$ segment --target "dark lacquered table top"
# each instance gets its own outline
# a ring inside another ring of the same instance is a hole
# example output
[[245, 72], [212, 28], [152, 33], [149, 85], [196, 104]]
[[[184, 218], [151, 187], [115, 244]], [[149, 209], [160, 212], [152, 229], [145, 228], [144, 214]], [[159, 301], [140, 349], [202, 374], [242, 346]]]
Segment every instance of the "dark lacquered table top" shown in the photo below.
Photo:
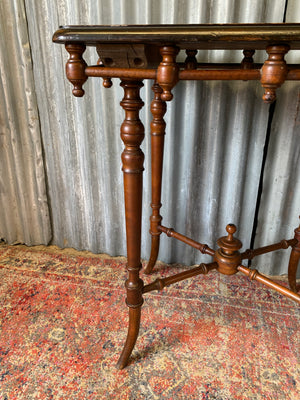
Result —
[[168, 44], [176, 45], [181, 48], [214, 49], [265, 49], [268, 44], [288, 44], [291, 49], [300, 49], [300, 24], [280, 23], [282, 24], [209, 24], [187, 25], [116, 25], [112, 26], [104, 25], [100, 26], [92, 25], [88, 26], [76, 25], [64, 26], [57, 30], [53, 36], [53, 41], [57, 43], [70, 43], [79, 42], [88, 45], [94, 45], [106, 43], [116, 44], [125, 43], [137, 44], [140, 43], [157, 45]]

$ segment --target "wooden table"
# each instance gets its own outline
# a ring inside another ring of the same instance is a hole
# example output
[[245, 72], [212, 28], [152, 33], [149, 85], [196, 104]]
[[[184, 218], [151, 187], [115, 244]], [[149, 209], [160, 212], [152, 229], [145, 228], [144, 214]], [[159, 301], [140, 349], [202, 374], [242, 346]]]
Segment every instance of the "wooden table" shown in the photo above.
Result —
[[[68, 26], [60, 28], [53, 36], [53, 42], [64, 44], [70, 56], [66, 65], [66, 76], [73, 85], [73, 95], [79, 97], [84, 95], [83, 85], [89, 77], [102, 77], [104, 87], [109, 88], [112, 84], [112, 78], [119, 78], [125, 95], [120, 103], [125, 112], [125, 118], [121, 128], [121, 138], [125, 146], [122, 156], [122, 167], [124, 178], [128, 278], [126, 282], [126, 302], [129, 308], [129, 324], [127, 338], [117, 366], [121, 368], [126, 366], [138, 336], [144, 294], [153, 290], [159, 290], [178, 281], [215, 269], [224, 274], [231, 275], [240, 271], [252, 279], [257, 280], [299, 303], [300, 297], [296, 292], [296, 273], [300, 255], [300, 227], [296, 228], [294, 238], [257, 249], [238, 252], [243, 245], [234, 235], [236, 228], [233, 224], [226, 225], [227, 235], [218, 239], [218, 250], [211, 249], [208, 245], [199, 243], [161, 224], [162, 218], [160, 214], [165, 125], [166, 102], [173, 99], [172, 90], [179, 80], [259, 80], [261, 84], [263, 101], [270, 103], [276, 99], [276, 90], [287, 80], [300, 80], [300, 65], [287, 65], [284, 59], [286, 52], [300, 48], [300, 24], [228, 24], [224, 25], [164, 25], [132, 26]], [[145, 79], [153, 80], [154, 99], [151, 104], [152, 116], [151, 131], [152, 213], [150, 220], [150, 229], [152, 244], [149, 262], [144, 272], [150, 274], [156, 262], [158, 254], [160, 237], [162, 233], [187, 243], [200, 251], [213, 257], [212, 262], [163, 279], [158, 279], [145, 286], [139, 275], [141, 267], [140, 255], [141, 245], [142, 180], [144, 156], [140, 146], [144, 138], [144, 127], [139, 118], [139, 112], [144, 104], [140, 96], [140, 90]], [[254, 270], [242, 265], [242, 261], [271, 251], [292, 247], [288, 271], [290, 289], [281, 286]], [[197, 61], [196, 55], [199, 49], [228, 49], [243, 50], [243, 57], [240, 64], [202, 64]], [[82, 56], [87, 46], [94, 46], [99, 56], [97, 65], [88, 66]], [[254, 52], [259, 49], [266, 50], [266, 61], [261, 65], [255, 64], [253, 60]], [[176, 62], [176, 58], [180, 50], [185, 50], [186, 54], [185, 63]]]

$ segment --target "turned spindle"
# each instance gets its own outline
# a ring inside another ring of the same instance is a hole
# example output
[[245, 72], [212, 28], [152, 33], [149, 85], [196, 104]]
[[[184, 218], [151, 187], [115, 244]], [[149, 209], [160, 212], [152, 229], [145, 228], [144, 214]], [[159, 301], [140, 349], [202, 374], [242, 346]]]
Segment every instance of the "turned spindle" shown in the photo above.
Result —
[[185, 62], [185, 69], [190, 70], [198, 69], [197, 68], [197, 61], [196, 56], [198, 52], [197, 50], [193, 50], [187, 49], [186, 52], [187, 56]]
[[263, 97], [264, 102], [269, 103], [273, 103], [276, 99], [276, 89], [280, 87], [284, 82], [287, 76], [288, 70], [284, 57], [289, 49], [289, 45], [269, 45], [266, 50], [269, 56], [268, 59], [264, 63], [261, 69], [261, 84], [265, 90]]
[[68, 80], [72, 83], [74, 87], [72, 91], [73, 95], [77, 97], [82, 97], [85, 93], [82, 87], [86, 80], [87, 80], [87, 76], [85, 74], [85, 69], [87, 65], [82, 56], [82, 55], [86, 48], [86, 46], [82, 44], [69, 44], [71, 43], [65, 45], [66, 49], [70, 56], [66, 64], [66, 75]]
[[[108, 88], [112, 87], [113, 84], [111, 78], [107, 77], [103, 77], [103, 87]], [[99, 58], [97, 62], [97, 65], [104, 67], [105, 66], [104, 63], [103, 63], [101, 58]]]
[[241, 67], [244, 69], [252, 69], [254, 68], [254, 64], [253, 55], [255, 54], [255, 50], [245, 50], [243, 51], [244, 57], [241, 63]]
[[119, 369], [124, 368], [127, 364], [131, 353], [137, 339], [140, 325], [141, 307], [143, 303], [142, 291], [143, 283], [139, 276], [139, 272], [141, 268], [140, 251], [141, 253], [141, 228], [142, 206], [143, 170], [144, 154], [140, 147], [144, 137], [144, 127], [139, 117], [139, 113], [144, 104], [140, 97], [140, 90], [144, 84], [140, 81], [126, 80], [122, 80], [121, 86], [124, 90], [124, 95], [123, 99], [120, 103], [125, 112], [125, 118], [121, 126], [121, 138], [125, 146], [121, 156], [122, 160], [122, 168], [124, 179], [125, 217], [126, 223], [127, 255], [128, 265], [127, 263], [128, 278], [125, 283], [126, 289], [126, 303], [129, 308], [129, 324], [127, 338], [121, 355], [117, 365]]
[[218, 266], [217, 270], [221, 273], [227, 275], [231, 275], [236, 273], [238, 265], [241, 263], [241, 255], [238, 250], [242, 247], [241, 241], [233, 236], [236, 231], [236, 226], [232, 224], [228, 224], [226, 227], [227, 234], [229, 235], [219, 238], [217, 242], [219, 249], [215, 253], [214, 257], [214, 261], [217, 262]]
[[175, 86], [179, 79], [179, 68], [176, 62], [176, 57], [179, 51], [179, 48], [175, 46], [164, 46], [159, 50], [162, 56], [162, 60], [158, 67], [157, 72], [157, 82], [162, 89], [163, 89], [163, 93], [161, 95], [161, 99], [164, 101], [168, 101], [172, 100], [173, 96], [171, 92], [172, 88]]

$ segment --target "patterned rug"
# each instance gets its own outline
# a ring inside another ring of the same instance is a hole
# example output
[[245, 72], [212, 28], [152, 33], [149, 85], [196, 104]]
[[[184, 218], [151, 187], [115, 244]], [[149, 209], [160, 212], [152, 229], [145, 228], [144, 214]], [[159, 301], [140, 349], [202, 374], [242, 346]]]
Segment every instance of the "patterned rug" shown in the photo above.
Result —
[[[0, 246], [0, 400], [30, 399], [131, 399], [190, 399], [214, 400], [237, 399], [300, 399], [300, 313], [298, 304], [238, 274], [229, 278], [214, 271], [205, 276], [195, 277], [158, 292], [145, 295], [140, 335], [129, 366], [120, 372], [115, 367], [127, 333], [127, 308], [124, 303], [125, 259], [49, 247]], [[183, 266], [159, 264], [162, 277], [183, 270]], [[156, 271], [152, 277], [143, 277], [147, 283], [158, 275]]]

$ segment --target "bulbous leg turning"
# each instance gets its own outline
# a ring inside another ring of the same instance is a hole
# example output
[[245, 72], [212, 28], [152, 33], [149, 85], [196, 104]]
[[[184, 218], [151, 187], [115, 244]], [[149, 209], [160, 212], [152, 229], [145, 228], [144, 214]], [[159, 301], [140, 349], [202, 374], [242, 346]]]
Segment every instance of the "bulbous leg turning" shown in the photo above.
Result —
[[140, 146], [144, 138], [144, 127], [139, 118], [139, 111], [144, 104], [139, 95], [140, 89], [143, 85], [141, 81], [125, 80], [120, 83], [124, 90], [124, 97], [120, 104], [125, 111], [125, 118], [121, 128], [121, 137], [125, 146], [122, 156], [122, 166], [124, 181], [125, 215], [126, 225], [127, 263], [128, 278], [125, 284], [127, 293], [126, 302], [129, 308], [129, 324], [127, 337], [124, 348], [117, 365], [119, 369], [124, 368], [127, 364], [131, 353], [136, 342], [139, 330], [141, 313], [143, 281], [139, 277], [139, 272], [141, 268], [141, 262], [140, 258], [141, 248], [141, 230], [142, 208], [142, 193], [143, 183], [142, 179], [144, 156]]

